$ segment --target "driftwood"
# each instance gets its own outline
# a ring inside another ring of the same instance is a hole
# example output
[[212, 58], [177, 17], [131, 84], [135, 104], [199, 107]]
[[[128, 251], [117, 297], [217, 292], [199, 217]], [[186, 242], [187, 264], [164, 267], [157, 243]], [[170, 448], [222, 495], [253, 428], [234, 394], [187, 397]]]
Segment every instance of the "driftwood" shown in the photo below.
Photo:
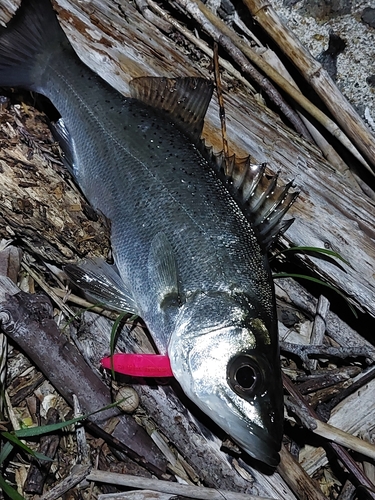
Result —
[[[280, 118], [256, 99], [250, 85], [240, 86], [232, 76], [223, 75], [224, 85], [234, 88], [224, 94], [230, 149], [239, 156], [251, 154], [255, 161], [267, 162], [271, 171], [282, 170], [281, 179], [294, 179], [302, 194], [292, 209], [296, 221], [288, 231], [283, 243], [330, 248], [339, 252], [352, 266], [343, 265], [345, 271], [324, 260], [304, 256], [303, 264], [348, 295], [354, 305], [375, 317], [373, 268], [375, 263], [374, 238], [374, 203], [364, 195], [350, 177], [335, 170], [323, 157], [319, 150], [283, 124]], [[69, 303], [59, 273], [55, 279], [43, 266], [44, 278], [40, 273], [41, 259], [50, 267], [88, 255], [107, 255], [109, 248], [109, 229], [107, 223], [91, 210], [63, 169], [51, 137], [39, 113], [23, 104], [0, 111], [0, 236], [20, 242], [38, 261], [27, 268], [67, 317], [74, 314], [74, 295]], [[193, 409], [194, 417], [188, 410], [189, 404], [177, 388], [177, 395], [171, 387], [134, 384], [140, 396], [140, 406], [133, 417], [119, 417], [133, 428], [138, 424], [147, 429], [151, 439], [143, 432], [145, 449], [136, 451], [150, 460], [154, 467], [142, 461], [149, 472], [159, 473], [167, 461], [169, 471], [190, 483], [286, 500], [297, 498], [322, 499], [322, 494], [315, 482], [309, 478], [295, 459], [283, 450], [280, 471], [268, 476], [249, 466], [235, 452], [228, 455], [220, 449], [221, 441], [198, 421], [202, 416]], [[131, 78], [146, 75], [172, 76], [199, 75], [209, 77], [209, 59], [201, 56], [199, 62], [190, 59], [188, 55], [150, 23], [128, 1], [120, 5], [109, 0], [94, 0], [89, 3], [72, 0], [58, 0], [56, 5], [62, 24], [83, 60], [127, 96]], [[292, 280], [278, 280], [277, 293], [280, 310], [286, 309], [298, 318], [300, 328], [293, 329], [280, 322], [280, 338], [296, 344], [311, 343], [311, 332], [319, 334], [320, 344], [328, 343], [330, 347], [315, 346], [319, 362], [330, 350], [344, 347], [353, 357], [360, 353], [370, 365], [375, 357], [375, 348], [331, 310], [325, 298], [319, 301]], [[109, 339], [112, 322], [91, 312], [82, 313], [78, 334], [85, 360], [96, 370], [102, 356], [108, 353]], [[372, 382], [360, 393], [366, 397], [364, 406], [359, 405], [355, 395], [348, 396], [354, 410], [352, 419], [345, 414], [347, 399], [333, 410], [329, 424], [352, 434], [370, 430], [375, 407]], [[65, 376], [67, 362], [74, 374], [76, 359], [61, 357], [62, 364], [48, 368], [48, 355], [59, 349], [59, 331], [44, 318], [55, 332], [49, 353], [43, 347], [43, 337], [34, 336], [35, 344], [21, 343], [26, 354], [35, 361], [39, 357], [40, 370], [56, 373], [53, 382], [59, 388], [59, 371]], [[121, 350], [149, 351], [151, 347], [141, 328], [126, 325], [118, 345]], [[207, 141], [217, 150], [221, 149], [220, 123], [217, 103], [213, 100], [208, 111], [204, 134]], [[324, 450], [306, 448], [300, 452], [300, 460], [309, 475], [328, 460]], [[76, 391], [84, 410], [94, 409], [84, 402], [88, 397], [71, 376], [63, 395], [71, 402]], [[87, 475], [89, 467], [85, 465], [80, 472], [64, 482], [48, 498], [56, 498]], [[6, 22], [15, 8], [16, 0], [3, 1], [0, 19]], [[12, 289], [20, 298], [18, 314], [33, 297]], [[358, 479], [355, 464], [348, 463], [349, 472]], [[74, 338], [77, 328], [72, 322], [68, 329]], [[109, 397], [100, 396], [96, 401], [109, 402]], [[310, 370], [317, 365], [306, 359]], [[46, 282], [53, 280], [53, 288]], [[320, 404], [316, 397], [317, 412]]]

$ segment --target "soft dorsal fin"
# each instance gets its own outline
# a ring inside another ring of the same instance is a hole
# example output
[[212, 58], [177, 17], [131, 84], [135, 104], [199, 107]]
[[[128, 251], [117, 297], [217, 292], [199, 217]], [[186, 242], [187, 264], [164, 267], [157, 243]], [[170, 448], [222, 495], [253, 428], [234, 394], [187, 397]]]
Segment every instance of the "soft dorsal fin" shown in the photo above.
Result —
[[212, 82], [206, 79], [197, 77], [171, 78], [146, 76], [133, 79], [130, 83], [131, 94], [133, 98], [137, 99], [152, 107], [159, 109], [167, 113], [180, 129], [190, 137], [195, 142], [199, 141], [202, 132], [205, 115], [212, 96], [213, 88]]
[[286, 231], [295, 219], [281, 220], [300, 193], [288, 191], [294, 186], [292, 181], [283, 186], [278, 185], [278, 175], [265, 175], [266, 164], [251, 164], [250, 157], [242, 158], [237, 158], [233, 155], [225, 160], [223, 154], [211, 154], [211, 158], [222, 179], [247, 218], [256, 230], [260, 245], [267, 252], [279, 235]]

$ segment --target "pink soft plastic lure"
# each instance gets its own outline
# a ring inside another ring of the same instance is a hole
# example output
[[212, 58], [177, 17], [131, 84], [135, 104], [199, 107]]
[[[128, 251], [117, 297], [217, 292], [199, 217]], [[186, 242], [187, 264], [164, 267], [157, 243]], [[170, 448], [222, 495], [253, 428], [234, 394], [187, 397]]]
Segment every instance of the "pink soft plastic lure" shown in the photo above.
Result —
[[101, 360], [101, 365], [108, 370], [113, 368], [115, 372], [136, 377], [155, 377], [159, 378], [164, 377], [173, 377], [169, 357], [164, 355], [150, 354], [135, 354], [119, 353], [112, 356], [106, 357]]

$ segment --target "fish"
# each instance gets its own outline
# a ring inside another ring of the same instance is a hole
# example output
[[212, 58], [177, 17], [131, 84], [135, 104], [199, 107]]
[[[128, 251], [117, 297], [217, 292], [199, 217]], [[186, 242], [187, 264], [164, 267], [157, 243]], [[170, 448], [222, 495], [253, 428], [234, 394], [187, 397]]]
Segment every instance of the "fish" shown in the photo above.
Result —
[[297, 195], [291, 191], [292, 182], [279, 187], [277, 175], [266, 175], [265, 165], [214, 153], [201, 138], [204, 119], [213, 91], [213, 84], [204, 78], [190, 77], [169, 78], [144, 76], [133, 80], [130, 96], [123, 96], [79, 59], [59, 23], [49, 0], [23, 0], [15, 15], [0, 33], [0, 87], [20, 87], [47, 96], [61, 116], [53, 126], [53, 132], [60, 142], [66, 164], [90, 205], [110, 221], [114, 265], [96, 260], [65, 267], [68, 273], [88, 296], [143, 318], [160, 355], [168, 355], [173, 374], [186, 396], [241, 447], [253, 459], [271, 467], [277, 467], [283, 432], [283, 401], [275, 295], [267, 253], [271, 243], [293, 222], [282, 218]]

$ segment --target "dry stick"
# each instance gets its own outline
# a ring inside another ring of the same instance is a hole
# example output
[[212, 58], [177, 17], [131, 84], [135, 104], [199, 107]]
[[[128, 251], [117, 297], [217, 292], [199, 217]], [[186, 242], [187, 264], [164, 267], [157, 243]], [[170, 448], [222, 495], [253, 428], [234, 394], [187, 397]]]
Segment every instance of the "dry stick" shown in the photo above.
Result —
[[311, 85], [351, 139], [369, 162], [374, 166], [375, 150], [375, 139], [367, 129], [358, 115], [338, 89], [326, 71], [311, 55], [294, 34], [289, 31], [284, 25], [270, 4], [267, 0], [243, 0], [245, 4], [254, 18], [277, 44], [295, 65], [306, 79]]
[[[288, 409], [298, 417], [305, 428], [318, 435], [326, 439], [350, 449], [370, 458], [375, 459], [375, 446], [363, 439], [354, 436], [336, 427], [315, 418], [311, 415], [305, 406], [301, 406], [301, 402], [299, 399], [296, 403], [287, 397], [285, 401], [287, 409]], [[312, 408], [310, 404], [308, 408]]]
[[150, 9], [148, 5], [147, 0], [135, 0], [137, 7], [145, 19], [153, 24], [166, 33], [170, 33], [172, 29], [172, 25], [167, 20], [161, 19], [157, 16], [156, 17]]
[[[54, 297], [65, 299], [70, 302], [83, 308], [91, 311], [106, 317], [115, 321], [118, 317], [119, 312], [112, 312], [108, 309], [95, 305], [93, 303], [73, 294], [61, 289], [53, 287], [48, 287], [50, 288], [44, 290], [51, 300], [54, 300]], [[72, 317], [76, 317], [75, 313]], [[61, 303], [59, 300], [58, 305]], [[51, 290], [52, 294], [49, 293]]]
[[[34, 459], [31, 464], [24, 485], [24, 491], [31, 494], [31, 493], [41, 495], [48, 475], [51, 469], [52, 461], [38, 460]], [[49, 458], [54, 459], [60, 442], [60, 437], [58, 433], [54, 433], [41, 436], [38, 448], [38, 451]], [[48, 411], [46, 425], [55, 424], [59, 421], [59, 413], [55, 408], [51, 407]]]
[[[310, 341], [310, 345], [322, 345], [326, 328], [326, 317], [330, 306], [330, 302], [325, 297], [321, 295], [318, 301], [316, 313], [314, 320]], [[310, 359], [306, 361], [306, 365], [309, 370], [315, 370], [317, 366], [317, 359]]]
[[22, 262], [22, 266], [27, 272], [38, 284], [46, 293], [59, 307], [67, 316], [75, 316], [75, 312], [70, 309], [58, 296], [54, 294], [53, 290], [33, 269], [24, 262]]
[[[161, 17], [169, 23], [187, 39], [196, 46], [211, 59], [213, 58], [213, 51], [204, 40], [198, 38], [194, 35], [186, 28], [183, 26], [157, 4], [152, 0], [147, 0], [149, 7]], [[256, 91], [246, 78], [242, 76], [240, 72], [235, 69], [232, 64], [223, 58], [219, 58], [220, 66], [224, 68], [231, 75], [251, 90], [252, 94], [256, 94]]]
[[227, 139], [226, 126], [225, 111], [223, 95], [220, 74], [219, 67], [218, 50], [218, 46], [217, 42], [214, 42], [214, 56], [213, 60], [214, 64], [214, 70], [217, 94], [219, 106], [219, 113], [221, 125], [222, 138], [223, 144], [223, 149], [224, 161], [226, 166], [225, 171], [227, 170], [227, 161], [229, 157], [228, 143]]
[[[370, 490], [375, 490], [375, 486], [359, 467], [346, 450], [336, 443], [332, 442], [328, 444], [347, 469], [354, 477], [359, 484], [369, 489], [367, 491], [371, 498], [375, 499], [375, 491], [373, 494]], [[309, 406], [303, 397], [285, 374], [283, 374], [283, 382], [284, 386], [289, 393], [308, 413], [313, 419], [319, 420], [319, 418], [315, 411]]]
[[344, 399], [355, 392], [375, 378], [375, 369], [373, 366], [360, 376], [353, 384], [341, 391], [338, 395], [333, 398], [328, 402], [320, 405], [317, 410], [319, 415], [323, 416], [328, 415], [327, 420], [330, 413], [332, 409], [336, 406]]
[[191, 498], [205, 500], [271, 500], [270, 498], [255, 496], [247, 494], [214, 489], [182, 484], [160, 480], [141, 477], [98, 470], [92, 470], [86, 479], [90, 481], [95, 481], [134, 488], [150, 490], [184, 496]]
[[[45, 296], [27, 294], [21, 291], [7, 278], [0, 276], [0, 308], [1, 330], [19, 346], [33, 362], [48, 378], [51, 383], [70, 404], [72, 404], [72, 393], [76, 394], [85, 412], [90, 413], [107, 406], [112, 402], [110, 390], [96, 374], [89, 367], [76, 347], [68, 341], [64, 335], [60, 332], [55, 322], [51, 317], [51, 304]], [[111, 443], [119, 441], [129, 443], [129, 447], [119, 443], [123, 453], [142, 466], [147, 468], [158, 477], [163, 476], [165, 463], [158, 450], [145, 430], [141, 427], [129, 416], [121, 413], [118, 408], [112, 407], [90, 415], [86, 425], [90, 428], [102, 427], [102, 435], [108, 435], [104, 430], [109, 421], [116, 417], [117, 425], [111, 437]], [[37, 309], [38, 315], [34, 314]]]
[[[336, 124], [306, 98], [302, 93], [297, 91], [293, 86], [255, 52], [237, 35], [222, 21], [216, 16], [198, 0], [175, 0], [198, 21], [206, 32], [221, 44], [241, 67], [243, 72], [247, 74], [261, 85], [269, 81], [262, 77], [258, 82], [254, 76], [254, 69], [250, 64], [246, 57], [259, 68], [284, 91], [288, 93], [296, 102], [320, 123], [352, 153], [354, 157], [374, 175], [373, 171], [366, 161]], [[372, 156], [375, 157], [375, 151]]]
[[4, 408], [4, 392], [3, 388], [5, 387], [6, 376], [7, 370], [7, 356], [8, 348], [7, 350], [8, 345], [7, 338], [4, 334], [0, 333], [0, 418], [1, 420]]
[[[249, 75], [264, 91], [269, 97], [279, 108], [293, 125], [298, 133], [302, 135], [309, 140], [311, 137], [302, 121], [290, 105], [287, 104], [279, 92], [266, 77], [260, 74], [226, 34], [221, 29], [221, 25], [226, 27], [225, 23], [216, 17], [212, 12], [199, 2], [199, 6], [197, 0], [176, 0], [177, 3], [188, 12], [215, 41], [225, 48], [225, 49], [241, 67], [242, 71]], [[217, 22], [212, 22], [213, 18]]]
[[299, 500], [326, 500], [326, 496], [322, 492], [319, 486], [315, 480], [309, 476], [299, 463], [283, 445], [280, 451], [281, 460], [277, 470]]
[[[9, 246], [0, 252], [0, 275], [7, 276], [14, 282], [16, 283], [20, 267], [22, 256], [21, 250], [14, 246]], [[0, 333], [0, 419], [4, 409], [4, 392], [7, 369], [7, 358], [8, 344], [7, 337], [2, 333]]]
[[[300, 112], [299, 114], [309, 132], [320, 149], [322, 150], [323, 154], [327, 159], [338, 171], [347, 172], [349, 169], [337, 153], [324, 137], [318, 131]], [[152, 0], [146, 0], [150, 8], [182, 34], [186, 38], [196, 46], [212, 60], [213, 52], [209, 47], [206, 42], [192, 34], [188, 29], [183, 26], [157, 4]], [[252, 94], [257, 93], [250, 83], [225, 59], [219, 58], [220, 64], [227, 72], [251, 90]], [[256, 39], [251, 31], [247, 30], [248, 34], [261, 46], [260, 42]], [[265, 54], [261, 54], [262, 58], [265, 58]], [[247, 27], [242, 26], [242, 30]], [[269, 53], [269, 48], [265, 53]], [[272, 65], [266, 58], [265, 60]], [[158, 23], [154, 23], [158, 26]]]
[[39, 500], [55, 500], [62, 496], [67, 492], [73, 488], [78, 484], [84, 480], [88, 474], [91, 468], [91, 464], [80, 464], [74, 466], [67, 477], [57, 484], [54, 488], [50, 489], [47, 493], [40, 497], [39, 496]]
[[362, 454], [375, 460], [375, 446], [372, 444], [364, 440], [354, 436], [334, 426], [332, 426], [319, 420], [315, 419], [316, 428], [311, 430], [316, 434], [327, 439], [352, 450]]

